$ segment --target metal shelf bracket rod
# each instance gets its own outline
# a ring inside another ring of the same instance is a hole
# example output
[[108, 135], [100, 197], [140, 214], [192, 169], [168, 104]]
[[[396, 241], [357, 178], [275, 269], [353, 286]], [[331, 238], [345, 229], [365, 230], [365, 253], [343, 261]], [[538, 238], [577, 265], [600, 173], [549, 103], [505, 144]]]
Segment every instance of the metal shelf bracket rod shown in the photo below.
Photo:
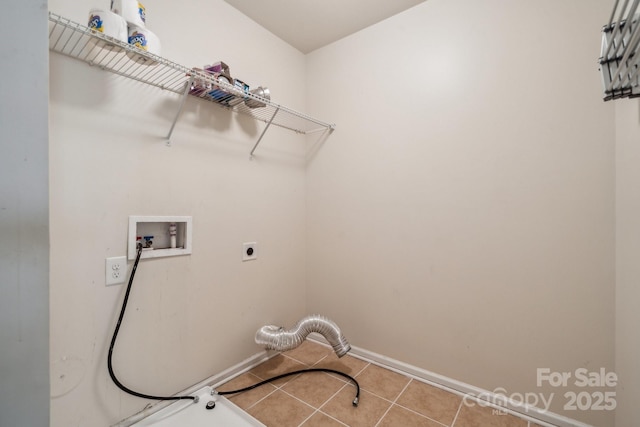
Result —
[[253, 154], [263, 137], [275, 118], [281, 107], [277, 107], [268, 123], [266, 125], [257, 141], [252, 149], [250, 153], [250, 158], [253, 158]]
[[189, 80], [185, 84], [183, 92], [178, 109], [168, 134], [166, 142], [167, 146], [171, 146], [171, 137], [174, 130], [175, 126], [182, 111], [187, 97], [195, 76], [191, 76]]

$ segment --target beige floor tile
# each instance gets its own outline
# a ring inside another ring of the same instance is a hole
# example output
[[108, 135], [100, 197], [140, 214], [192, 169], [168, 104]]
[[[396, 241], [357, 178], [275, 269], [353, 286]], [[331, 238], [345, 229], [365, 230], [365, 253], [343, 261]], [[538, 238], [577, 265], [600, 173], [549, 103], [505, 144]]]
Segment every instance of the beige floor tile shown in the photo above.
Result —
[[283, 353], [283, 354], [296, 360], [306, 365], [311, 366], [315, 364], [334, 351], [330, 348], [309, 340], [305, 340], [301, 345], [294, 349]]
[[356, 378], [360, 384], [361, 388], [389, 400], [394, 401], [400, 394], [405, 387], [409, 383], [410, 378], [392, 371], [370, 364], [363, 371], [358, 374]]
[[255, 405], [247, 411], [252, 416], [264, 424], [269, 427], [297, 427], [314, 412], [314, 409], [281, 391], [277, 390]]
[[319, 409], [323, 412], [351, 427], [374, 427], [387, 410], [391, 403], [372, 394], [365, 391], [361, 391], [359, 407], [354, 407], [352, 404], [355, 394], [355, 387], [349, 384], [324, 405]]
[[401, 395], [396, 402], [398, 404], [428, 417], [446, 425], [451, 425], [457, 412], [462, 400], [459, 396], [418, 381], [413, 380]]
[[427, 418], [410, 411], [397, 405], [393, 405], [381, 421], [377, 426], [378, 427], [443, 427], [443, 425]]
[[282, 387], [282, 390], [290, 394], [316, 408], [320, 407], [323, 404], [343, 387], [345, 386], [345, 383], [326, 373], [316, 372], [311, 372], [299, 376]]
[[[271, 378], [281, 374], [307, 368], [307, 366], [294, 360], [283, 356], [280, 354], [253, 368], [249, 372], [264, 380], [265, 379]], [[273, 382], [273, 385], [280, 386], [295, 378], [295, 376], [291, 376]]]
[[472, 406], [463, 404], [453, 427], [484, 427], [488, 426], [495, 427], [527, 427], [529, 422], [498, 410], [488, 407], [482, 407], [476, 404]]
[[320, 412], [317, 412], [305, 422], [301, 425], [304, 427], [345, 427], [346, 425]]
[[[335, 370], [354, 376], [363, 370], [369, 363], [348, 355], [343, 356], [342, 358], [338, 358], [334, 353], [330, 353], [329, 355], [314, 365], [313, 368], [326, 368]], [[348, 381], [346, 378], [344, 381]]]
[[[236, 405], [245, 410], [269, 394], [276, 390], [276, 387], [270, 384], [266, 384], [252, 390], [238, 394], [225, 396]], [[239, 389], [259, 383], [261, 379], [249, 373], [244, 374], [239, 376], [217, 388], [218, 391], [226, 391]]]

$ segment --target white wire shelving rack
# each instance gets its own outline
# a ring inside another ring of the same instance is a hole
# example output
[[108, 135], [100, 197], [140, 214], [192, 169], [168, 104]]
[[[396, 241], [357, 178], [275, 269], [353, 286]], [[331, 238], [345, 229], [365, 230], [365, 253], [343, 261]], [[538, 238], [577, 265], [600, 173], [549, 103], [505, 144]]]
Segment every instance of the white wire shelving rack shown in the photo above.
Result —
[[[171, 137], [187, 97], [191, 96], [211, 102], [218, 106], [252, 118], [267, 123], [250, 153], [251, 157], [271, 124], [301, 134], [308, 134], [325, 131], [332, 132], [336, 125], [324, 122], [241, 89], [229, 83], [215, 79], [213, 75], [198, 69], [184, 66], [105, 35], [54, 13], [49, 12], [49, 50], [77, 59], [124, 77], [179, 94], [181, 98], [180, 104], [166, 139], [167, 145], [171, 144]], [[252, 100], [264, 107], [251, 108], [245, 104], [244, 100]], [[208, 86], [208, 90], [194, 90], [194, 82], [201, 86]]]
[[631, 3], [627, 0], [622, 3], [616, 0], [608, 24], [603, 27], [602, 34], [601, 54], [599, 61], [603, 87], [604, 91], [603, 98], [606, 101], [627, 97], [632, 98], [640, 96], [640, 16], [639, 10], [640, 1], [636, 0]]

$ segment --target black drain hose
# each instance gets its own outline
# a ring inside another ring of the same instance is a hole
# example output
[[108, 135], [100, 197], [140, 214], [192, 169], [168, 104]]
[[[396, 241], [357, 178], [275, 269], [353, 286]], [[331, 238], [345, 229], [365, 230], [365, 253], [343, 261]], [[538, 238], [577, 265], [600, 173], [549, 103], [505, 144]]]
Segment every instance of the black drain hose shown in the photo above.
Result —
[[117, 378], [114, 372], [112, 364], [112, 357], [113, 351], [117, 337], [125, 312], [130, 292], [135, 274], [142, 252], [142, 244], [137, 244], [137, 254], [131, 273], [119, 316], [112, 338], [108, 353], [108, 370], [111, 378], [116, 385], [122, 390], [129, 394], [142, 398], [154, 400], [196, 400], [196, 396], [157, 396], [140, 393], [130, 389], [121, 383]]
[[355, 378], [345, 373], [336, 370], [324, 368], [310, 368], [308, 369], [299, 370], [286, 373], [267, 379], [253, 385], [241, 389], [229, 391], [217, 391], [217, 395], [224, 395], [235, 394], [245, 392], [279, 379], [294, 375], [312, 372], [323, 372], [337, 374], [349, 379], [353, 382], [356, 387], [356, 395], [352, 403], [353, 405], [357, 407], [359, 402], [360, 390], [359, 384]]
[[[196, 400], [197, 396], [182, 395], [184, 396], [157, 396], [141, 393], [130, 389], [121, 383], [117, 378], [113, 369], [112, 362], [112, 357], [115, 344], [126, 309], [130, 292], [142, 251], [142, 245], [138, 243], [136, 258], [131, 273], [119, 316], [111, 341], [108, 353], [108, 368], [109, 374], [114, 383], [122, 390], [127, 393], [137, 397], [154, 400]], [[238, 390], [217, 392], [218, 395], [223, 395], [236, 394], [248, 391], [271, 382], [288, 376], [311, 372], [323, 372], [337, 374], [349, 379], [356, 385], [356, 395], [352, 403], [354, 407], [358, 405], [360, 392], [360, 387], [355, 378], [345, 373], [336, 370], [323, 368], [311, 368], [282, 374]]]

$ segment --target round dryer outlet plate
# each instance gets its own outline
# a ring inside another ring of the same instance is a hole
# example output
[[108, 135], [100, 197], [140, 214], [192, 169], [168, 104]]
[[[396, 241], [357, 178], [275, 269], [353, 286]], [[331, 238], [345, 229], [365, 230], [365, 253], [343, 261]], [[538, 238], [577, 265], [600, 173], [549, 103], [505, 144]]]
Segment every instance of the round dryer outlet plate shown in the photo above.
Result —
[[242, 261], [248, 261], [257, 259], [258, 255], [258, 249], [257, 242], [247, 242], [243, 244]]

